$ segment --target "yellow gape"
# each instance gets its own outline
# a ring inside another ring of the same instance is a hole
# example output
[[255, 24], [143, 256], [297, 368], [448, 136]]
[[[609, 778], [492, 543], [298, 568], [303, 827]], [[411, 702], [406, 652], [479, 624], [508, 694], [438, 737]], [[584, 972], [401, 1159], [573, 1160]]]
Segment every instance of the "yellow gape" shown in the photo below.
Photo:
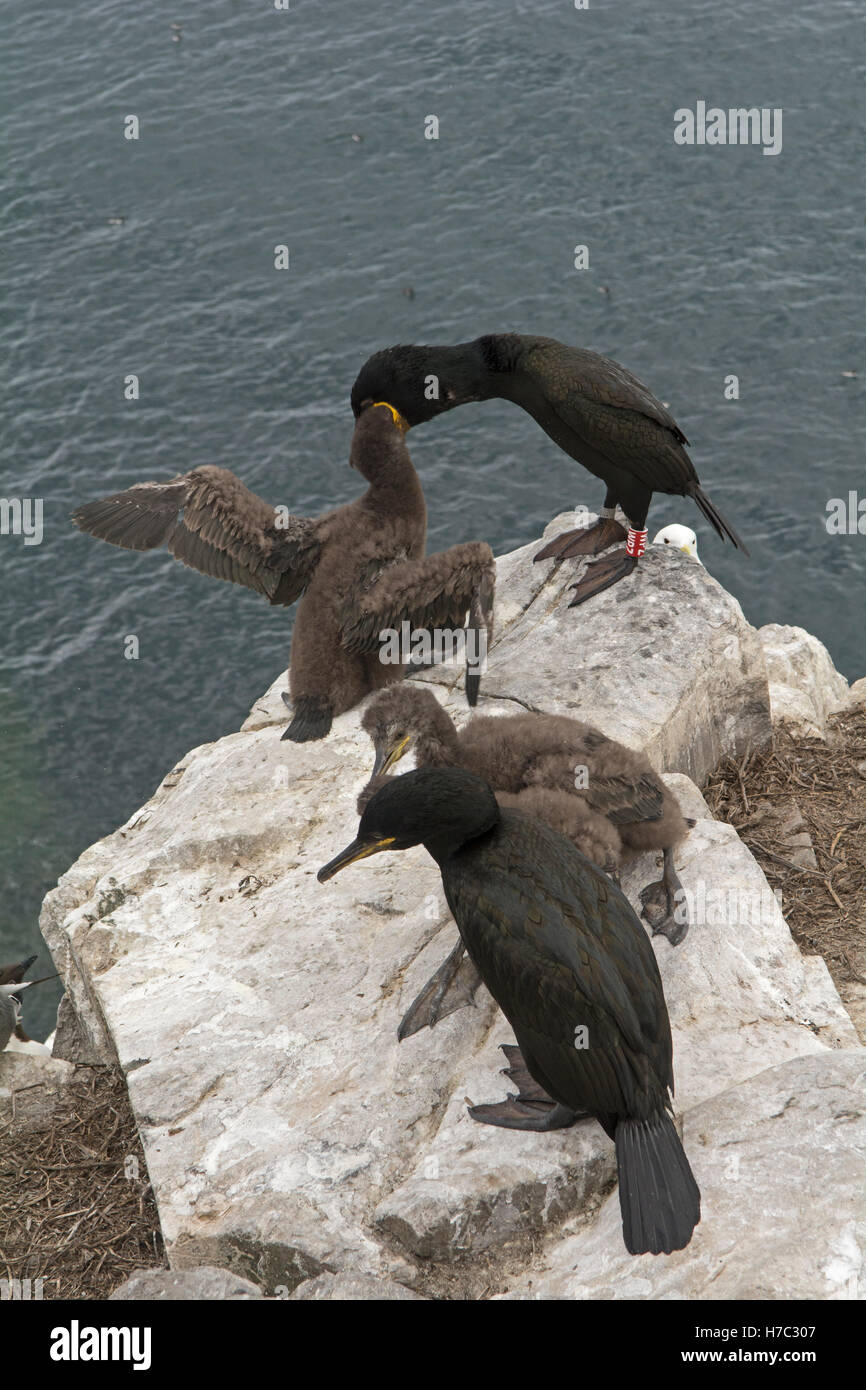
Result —
[[396, 408], [386, 401], [378, 401], [373, 403], [374, 408], [378, 406], [383, 406], [391, 412], [395, 425], [403, 432], [407, 431], [409, 427], [408, 423]]

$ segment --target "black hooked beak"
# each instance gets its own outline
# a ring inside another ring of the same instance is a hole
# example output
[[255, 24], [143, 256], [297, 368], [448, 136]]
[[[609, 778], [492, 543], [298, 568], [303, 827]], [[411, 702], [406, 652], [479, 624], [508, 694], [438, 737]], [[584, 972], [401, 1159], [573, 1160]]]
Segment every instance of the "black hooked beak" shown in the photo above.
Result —
[[341, 869], [358, 860], [386, 850], [395, 844], [397, 837], [384, 837], [377, 839], [363, 839], [359, 837], [354, 840], [336, 856], [318, 871], [317, 877], [318, 881], [323, 883], [335, 876]]
[[383, 747], [376, 746], [374, 765], [372, 775], [374, 777], [380, 774], [384, 775], [402, 758], [408, 749], [411, 742], [411, 735], [405, 735]]

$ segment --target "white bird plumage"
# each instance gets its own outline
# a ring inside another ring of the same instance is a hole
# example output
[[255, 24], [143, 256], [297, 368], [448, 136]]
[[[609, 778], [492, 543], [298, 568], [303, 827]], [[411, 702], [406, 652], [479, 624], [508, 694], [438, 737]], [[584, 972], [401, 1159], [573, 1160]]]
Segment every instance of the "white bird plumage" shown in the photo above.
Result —
[[697, 548], [697, 539], [695, 533], [688, 527], [675, 523], [666, 526], [657, 532], [653, 540], [654, 545], [661, 544], [676, 547], [701, 563]]

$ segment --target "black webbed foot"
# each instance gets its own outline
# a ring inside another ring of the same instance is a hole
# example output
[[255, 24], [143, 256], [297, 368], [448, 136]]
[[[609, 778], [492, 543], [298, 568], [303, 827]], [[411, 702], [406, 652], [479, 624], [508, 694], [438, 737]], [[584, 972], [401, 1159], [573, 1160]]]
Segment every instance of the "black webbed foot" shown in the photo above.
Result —
[[432, 1027], [443, 1018], [472, 1002], [475, 993], [482, 979], [469, 958], [464, 961], [465, 949], [460, 938], [445, 961], [423, 987], [403, 1017], [397, 1032], [398, 1040], [402, 1041], [425, 1027]]
[[635, 558], [627, 554], [624, 549], [618, 549], [589, 565], [582, 579], [572, 586], [576, 593], [568, 607], [577, 606], [614, 585], [633, 571], [637, 563]]
[[293, 719], [281, 736], [281, 740], [289, 740], [297, 742], [315, 741], [326, 737], [331, 728], [333, 717], [331, 706], [319, 697], [301, 697], [293, 701], [288, 692], [284, 691], [280, 693], [284, 702], [293, 713]]
[[502, 1044], [501, 1049], [509, 1065], [501, 1071], [518, 1086], [518, 1093], [508, 1095], [505, 1101], [479, 1105], [469, 1105], [469, 1113], [475, 1121], [504, 1127], [544, 1131], [566, 1127], [587, 1116], [587, 1112], [571, 1110], [555, 1102], [529, 1072], [519, 1046], [512, 1044]]
[[507, 1076], [517, 1085], [519, 1093], [517, 1099], [524, 1102], [541, 1102], [550, 1108], [554, 1103], [544, 1088], [530, 1075], [519, 1046], [512, 1044], [504, 1044], [499, 1046], [509, 1065], [502, 1069], [502, 1074]]
[[509, 1095], [504, 1102], [468, 1106], [469, 1113], [472, 1119], [478, 1122], [509, 1128], [541, 1132], [547, 1132], [571, 1126], [583, 1117], [580, 1113], [552, 1101], [543, 1102], [521, 1101], [518, 1096]]
[[641, 915], [651, 928], [654, 935], [663, 934], [673, 947], [680, 944], [687, 934], [689, 927], [685, 903], [685, 893], [674, 869], [672, 851], [667, 848], [664, 852], [664, 867], [662, 879], [649, 884], [641, 890], [640, 896], [643, 907]]
[[560, 561], [569, 558], [580, 556], [595, 555], [626, 539], [626, 530], [616, 521], [611, 518], [603, 518], [590, 526], [561, 533], [553, 538], [533, 558], [535, 562], [552, 558]]

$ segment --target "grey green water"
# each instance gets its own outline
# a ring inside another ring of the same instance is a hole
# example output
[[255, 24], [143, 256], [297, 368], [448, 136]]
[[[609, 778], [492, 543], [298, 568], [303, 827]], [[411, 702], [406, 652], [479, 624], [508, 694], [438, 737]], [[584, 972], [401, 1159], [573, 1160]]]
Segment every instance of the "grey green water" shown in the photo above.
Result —
[[[265, 0], [168, 5], [156, 0], [48, 0], [4, 8], [3, 445], [0, 496], [43, 499], [42, 544], [0, 535], [2, 794], [0, 961], [36, 949], [39, 900], [83, 848], [125, 820], [187, 749], [233, 730], [286, 661], [292, 618], [246, 593], [187, 572], [166, 556], [123, 554], [79, 535], [67, 521], [72, 505], [133, 482], [215, 462], [232, 468], [265, 497], [310, 515], [352, 496], [359, 482], [347, 466], [352, 378], [370, 351], [396, 341], [456, 342], [496, 330], [544, 333], [618, 357], [672, 405], [706, 489], [751, 545], [749, 562], [720, 544], [686, 501], [657, 498], [649, 525], [681, 519], [698, 531], [704, 563], [739, 598], [751, 622], [798, 623], [820, 636], [847, 677], [866, 675], [866, 536], [827, 535], [827, 500], [866, 490], [863, 463], [862, 309], [866, 252], [861, 165], [862, 16], [856, 3], [594, 0], [581, 12], [568, 0], [473, 0], [472, 5], [294, 0], [284, 13]], [[431, 548], [482, 536], [499, 552], [526, 542], [566, 505], [599, 503], [599, 487], [513, 406], [468, 406], [412, 434], [410, 444], [428, 496]], [[755, 147], [675, 146], [674, 111], [696, 104], [783, 108], [783, 150], [772, 158]], [[45, 1034], [57, 995], [46, 989], [27, 1017]], [[140, 400], [124, 402], [126, 374], [140, 376]], [[274, 270], [276, 244], [290, 246], [290, 270]], [[122, 138], [126, 115], [140, 117], [140, 140]], [[124, 660], [124, 636], [139, 636], [140, 660]], [[739, 376], [740, 400], [724, 400], [725, 375]], [[573, 269], [577, 244], [589, 246], [589, 270]], [[439, 140], [424, 139], [426, 116], [439, 117]]]

